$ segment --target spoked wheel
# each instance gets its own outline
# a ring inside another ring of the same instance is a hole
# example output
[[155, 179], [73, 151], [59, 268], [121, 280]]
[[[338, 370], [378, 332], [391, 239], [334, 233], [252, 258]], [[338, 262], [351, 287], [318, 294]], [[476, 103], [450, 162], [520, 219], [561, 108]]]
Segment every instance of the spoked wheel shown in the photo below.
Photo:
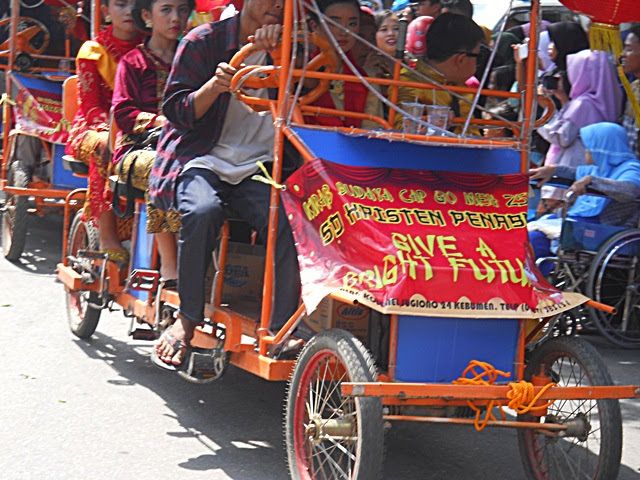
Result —
[[286, 408], [285, 431], [288, 461], [292, 479], [300, 480], [326, 480], [374, 480], [380, 477], [382, 472], [384, 439], [381, 401], [376, 398], [342, 397], [340, 387], [342, 381], [371, 382], [376, 380], [377, 375], [373, 360], [366, 348], [350, 333], [338, 329], [322, 332], [313, 338], [304, 348], [298, 360], [291, 379]]
[[[99, 294], [95, 292], [77, 291], [70, 291], [66, 289], [66, 302], [68, 321], [71, 331], [78, 337], [82, 339], [89, 338], [95, 331], [97, 327], [102, 310], [91, 306], [99, 303], [100, 299]], [[79, 250], [98, 250], [99, 246], [99, 238], [97, 229], [88, 222], [83, 221], [82, 216], [83, 210], [77, 212], [72, 224], [69, 235], [68, 246], [68, 255], [76, 256]]]
[[[525, 471], [529, 478], [538, 480], [565, 479], [586, 479], [601, 480], [617, 478], [621, 458], [622, 438], [622, 425], [620, 408], [618, 400], [559, 400], [550, 405], [546, 416], [541, 418], [541, 422], [569, 424], [572, 434], [563, 438], [547, 435], [531, 429], [518, 429], [518, 441]], [[534, 351], [527, 363], [525, 378], [529, 381], [533, 375], [541, 372], [549, 377], [560, 386], [581, 386], [614, 385], [612, 380], [599, 354], [595, 348], [579, 337], [559, 337], [551, 339]], [[536, 417], [524, 416], [518, 418], [525, 421], [536, 421]]]
[[616, 307], [616, 313], [612, 314], [592, 309], [590, 311], [593, 322], [604, 337], [616, 345], [627, 348], [640, 348], [640, 230], [629, 230], [618, 233], [608, 240], [600, 249], [591, 267], [586, 294], [597, 301]]
[[[15, 261], [19, 259], [24, 250], [26, 241], [28, 220], [28, 202], [29, 200], [27, 196], [19, 196], [7, 193], [6, 195], [5, 210], [2, 219], [2, 240], [3, 252], [6, 259], [10, 261]], [[28, 172], [20, 166], [19, 162], [13, 162], [8, 171], [7, 185], [22, 188], [26, 188], [30, 180], [30, 176]]]

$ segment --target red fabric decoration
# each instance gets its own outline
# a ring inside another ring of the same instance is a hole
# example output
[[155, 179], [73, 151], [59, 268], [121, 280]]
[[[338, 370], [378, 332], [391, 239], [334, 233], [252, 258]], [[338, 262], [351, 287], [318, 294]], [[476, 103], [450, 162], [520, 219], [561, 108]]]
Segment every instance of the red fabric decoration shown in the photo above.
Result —
[[566, 7], [573, 11], [587, 15], [592, 21], [602, 23], [613, 25], [617, 25], [627, 22], [637, 22], [640, 18], [640, 1], [636, 0], [560, 0]]

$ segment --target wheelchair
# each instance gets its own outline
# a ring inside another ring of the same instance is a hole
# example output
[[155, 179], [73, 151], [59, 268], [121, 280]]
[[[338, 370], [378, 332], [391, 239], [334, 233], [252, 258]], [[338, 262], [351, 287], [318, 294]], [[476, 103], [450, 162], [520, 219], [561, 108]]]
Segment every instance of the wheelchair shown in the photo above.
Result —
[[[554, 262], [554, 267], [549, 279], [553, 285], [565, 291], [580, 292], [596, 301], [613, 307], [614, 311], [610, 313], [590, 308], [580, 307], [569, 312], [557, 319], [556, 328], [563, 334], [574, 334], [578, 328], [587, 328], [590, 324], [611, 343], [624, 348], [640, 348], [640, 219], [635, 228], [592, 223], [569, 218], [567, 214], [572, 199], [568, 199], [562, 211], [562, 225], [556, 255], [537, 259], [536, 265], [541, 268], [545, 262]], [[603, 194], [593, 189], [588, 189], [587, 194], [604, 196]], [[568, 185], [555, 178], [552, 183]], [[640, 209], [640, 198], [635, 201]]]

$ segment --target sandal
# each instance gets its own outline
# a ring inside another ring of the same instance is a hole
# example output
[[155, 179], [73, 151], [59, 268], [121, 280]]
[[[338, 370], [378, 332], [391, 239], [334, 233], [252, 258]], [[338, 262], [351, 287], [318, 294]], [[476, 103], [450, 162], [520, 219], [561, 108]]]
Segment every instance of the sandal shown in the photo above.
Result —
[[[189, 346], [182, 340], [178, 339], [171, 334], [169, 330], [165, 330], [154, 347], [151, 353], [151, 361], [157, 366], [163, 369], [173, 371], [178, 371], [183, 369], [184, 361], [188, 354]], [[179, 351], [183, 351], [182, 359], [183, 361], [177, 365], [165, 362], [157, 353], [156, 347], [162, 340], [166, 341], [173, 350], [172, 359]]]

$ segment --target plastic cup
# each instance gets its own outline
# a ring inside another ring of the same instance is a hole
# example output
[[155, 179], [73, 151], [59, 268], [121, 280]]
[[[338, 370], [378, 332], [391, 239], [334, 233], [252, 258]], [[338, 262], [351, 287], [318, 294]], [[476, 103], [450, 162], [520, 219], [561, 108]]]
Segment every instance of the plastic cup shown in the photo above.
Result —
[[[424, 113], [425, 104], [417, 102], [401, 102], [402, 109], [410, 115], [418, 119], [421, 119]], [[410, 134], [424, 134], [425, 128], [419, 123], [408, 117], [403, 117], [403, 133]]]
[[[426, 107], [427, 109], [427, 122], [435, 127], [437, 127], [443, 130], [447, 130], [449, 123], [450, 111], [450, 107], [446, 106], [436, 105], [430, 105]], [[435, 130], [432, 132], [437, 135], [441, 135], [443, 133]]]

